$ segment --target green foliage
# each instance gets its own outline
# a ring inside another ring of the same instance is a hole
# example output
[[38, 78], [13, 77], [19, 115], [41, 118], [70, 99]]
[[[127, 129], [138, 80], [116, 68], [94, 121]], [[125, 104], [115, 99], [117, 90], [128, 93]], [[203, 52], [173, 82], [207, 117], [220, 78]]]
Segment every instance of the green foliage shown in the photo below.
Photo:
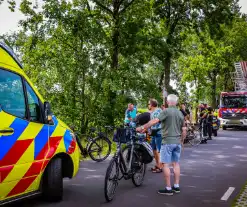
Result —
[[[75, 125], [83, 134], [89, 126], [103, 126], [107, 124], [121, 124], [124, 118], [124, 113], [128, 103], [137, 104], [138, 109], [146, 107], [149, 98], [156, 98], [159, 103], [163, 103], [161, 89], [165, 86], [169, 93], [178, 93], [181, 101], [189, 103], [194, 106], [201, 101], [207, 101], [216, 106], [215, 98], [220, 91], [233, 89], [230, 78], [234, 62], [247, 59], [246, 47], [247, 43], [247, 24], [244, 17], [239, 12], [239, 6], [235, 0], [221, 0], [217, 1], [199, 0], [171, 0], [167, 1], [151, 0], [77, 0], [70, 1], [62, 0], [47, 0], [43, 2], [42, 6], [27, 0], [21, 0], [20, 10], [27, 18], [20, 22], [21, 31], [2, 36], [6, 42], [17, 52], [24, 64], [25, 71], [45, 98], [52, 103], [53, 111], [63, 120], [70, 125]], [[177, 90], [173, 89], [170, 85], [171, 80], [175, 81]], [[16, 7], [15, 1], [10, 1], [11, 11]], [[190, 96], [187, 89], [188, 85], [193, 88]]]

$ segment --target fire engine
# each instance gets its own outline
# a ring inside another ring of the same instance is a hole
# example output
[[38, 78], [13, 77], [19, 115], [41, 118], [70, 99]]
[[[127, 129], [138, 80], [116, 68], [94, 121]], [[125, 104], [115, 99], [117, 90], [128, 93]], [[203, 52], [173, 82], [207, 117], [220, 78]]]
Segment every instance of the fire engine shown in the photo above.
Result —
[[220, 100], [219, 117], [223, 130], [226, 130], [227, 128], [234, 127], [247, 127], [247, 62], [238, 62], [236, 63], [235, 64], [235, 71], [232, 75], [235, 86], [235, 91], [233, 92], [221, 92], [220, 96]]

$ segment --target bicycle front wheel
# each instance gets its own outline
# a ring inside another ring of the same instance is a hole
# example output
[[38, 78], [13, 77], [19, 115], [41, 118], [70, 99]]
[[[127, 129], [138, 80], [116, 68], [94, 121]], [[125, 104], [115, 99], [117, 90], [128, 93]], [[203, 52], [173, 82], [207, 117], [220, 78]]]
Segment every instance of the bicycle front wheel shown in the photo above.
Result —
[[193, 146], [197, 146], [201, 143], [202, 139], [202, 135], [200, 130], [193, 130], [195, 131], [191, 132], [191, 136], [193, 136], [193, 138], [189, 140], [189, 143]]
[[91, 142], [88, 148], [88, 153], [91, 159], [97, 162], [99, 162], [103, 161], [110, 155], [111, 151], [111, 143], [109, 139], [102, 137], [97, 137]]
[[110, 163], [107, 169], [105, 179], [104, 192], [105, 198], [108, 202], [112, 201], [115, 195], [117, 186], [118, 186], [119, 168], [119, 166], [117, 161], [114, 157], [110, 162]]
[[133, 157], [132, 170], [134, 173], [132, 177], [132, 181], [135, 186], [137, 187], [141, 186], [144, 181], [145, 174], [146, 170], [146, 164], [140, 161], [142, 160], [141, 156], [142, 156], [141, 152], [138, 152], [134, 151], [133, 153]]

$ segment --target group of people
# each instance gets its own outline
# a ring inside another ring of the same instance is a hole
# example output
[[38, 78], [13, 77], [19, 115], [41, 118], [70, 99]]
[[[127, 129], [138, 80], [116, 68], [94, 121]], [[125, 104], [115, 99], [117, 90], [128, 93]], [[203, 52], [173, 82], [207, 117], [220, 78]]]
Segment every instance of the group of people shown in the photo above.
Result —
[[[180, 176], [180, 168], [179, 163], [181, 152], [183, 142], [186, 137], [187, 128], [186, 127], [186, 121], [190, 121], [190, 112], [185, 108], [185, 104], [181, 104], [181, 108], [179, 109], [177, 108], [178, 98], [175, 94], [169, 94], [167, 100], [168, 108], [163, 107], [159, 109], [157, 100], [151, 98], [148, 103], [148, 108], [149, 112], [143, 113], [137, 116], [137, 108], [132, 104], [128, 104], [128, 108], [125, 113], [125, 123], [130, 124], [134, 122], [140, 126], [136, 128], [137, 132], [144, 133], [149, 133], [151, 136], [151, 145], [153, 149], [155, 161], [155, 166], [151, 170], [155, 173], [159, 173], [164, 172], [166, 186], [164, 189], [158, 190], [158, 194], [172, 195], [180, 192], [179, 182]], [[174, 185], [171, 185], [170, 176], [170, 165], [172, 165], [175, 177]]]
[[[199, 112], [198, 116], [200, 125], [202, 127], [203, 131], [203, 139], [201, 143], [204, 144], [208, 143], [207, 142], [207, 140], [212, 140], [212, 125], [213, 119], [215, 115], [213, 108], [209, 106], [206, 104], [200, 104], [199, 107]], [[219, 125], [219, 121], [217, 124]]]
[[[135, 129], [141, 133], [148, 133], [151, 137], [151, 144], [154, 154], [155, 162], [155, 166], [151, 168], [153, 173], [162, 173], [163, 171], [166, 185], [165, 189], [158, 190], [158, 194], [172, 195], [175, 193], [180, 193], [180, 188], [179, 184], [180, 176], [180, 167], [179, 163], [182, 146], [186, 137], [188, 123], [191, 123], [191, 113], [183, 102], [180, 104], [180, 108], [177, 107], [178, 101], [178, 97], [171, 93], [167, 98], [168, 109], [163, 105], [159, 109], [157, 100], [151, 98], [148, 103], [148, 111], [137, 116], [137, 108], [132, 103], [128, 104], [128, 107], [125, 113], [125, 123], [128, 124], [134, 123], [140, 126]], [[212, 139], [212, 124], [214, 113], [213, 108], [204, 104], [199, 104], [199, 122], [203, 130], [203, 138], [202, 143], [207, 143], [207, 140]], [[171, 185], [169, 165], [172, 165], [175, 177], [174, 184]]]

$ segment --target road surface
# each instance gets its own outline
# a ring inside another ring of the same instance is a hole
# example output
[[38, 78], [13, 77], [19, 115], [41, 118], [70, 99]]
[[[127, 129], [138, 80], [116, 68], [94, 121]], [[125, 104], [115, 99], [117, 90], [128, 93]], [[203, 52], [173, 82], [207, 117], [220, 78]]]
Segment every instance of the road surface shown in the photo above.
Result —
[[162, 174], [154, 174], [149, 171], [147, 172], [143, 186], [137, 188], [132, 184], [131, 180], [121, 180], [117, 190], [116, 198], [110, 203], [105, 202], [103, 189], [104, 183], [104, 178], [108, 161], [100, 163], [96, 163], [92, 161], [81, 162], [79, 173], [74, 180], [64, 180], [64, 199], [62, 202], [53, 204], [40, 201], [36, 198], [16, 204], [14, 206], [37, 207], [106, 207], [138, 207], [151, 206], [180, 207], [207, 207], [211, 206], [220, 207], [230, 206], [235, 197], [238, 193], [247, 179], [247, 135], [246, 131], [236, 130], [228, 130], [226, 131], [219, 131], [219, 136], [208, 142], [208, 144], [202, 144], [197, 147], [186, 147], [182, 155], [181, 164], [181, 193], [170, 197], [157, 194], [157, 190], [165, 187]]

